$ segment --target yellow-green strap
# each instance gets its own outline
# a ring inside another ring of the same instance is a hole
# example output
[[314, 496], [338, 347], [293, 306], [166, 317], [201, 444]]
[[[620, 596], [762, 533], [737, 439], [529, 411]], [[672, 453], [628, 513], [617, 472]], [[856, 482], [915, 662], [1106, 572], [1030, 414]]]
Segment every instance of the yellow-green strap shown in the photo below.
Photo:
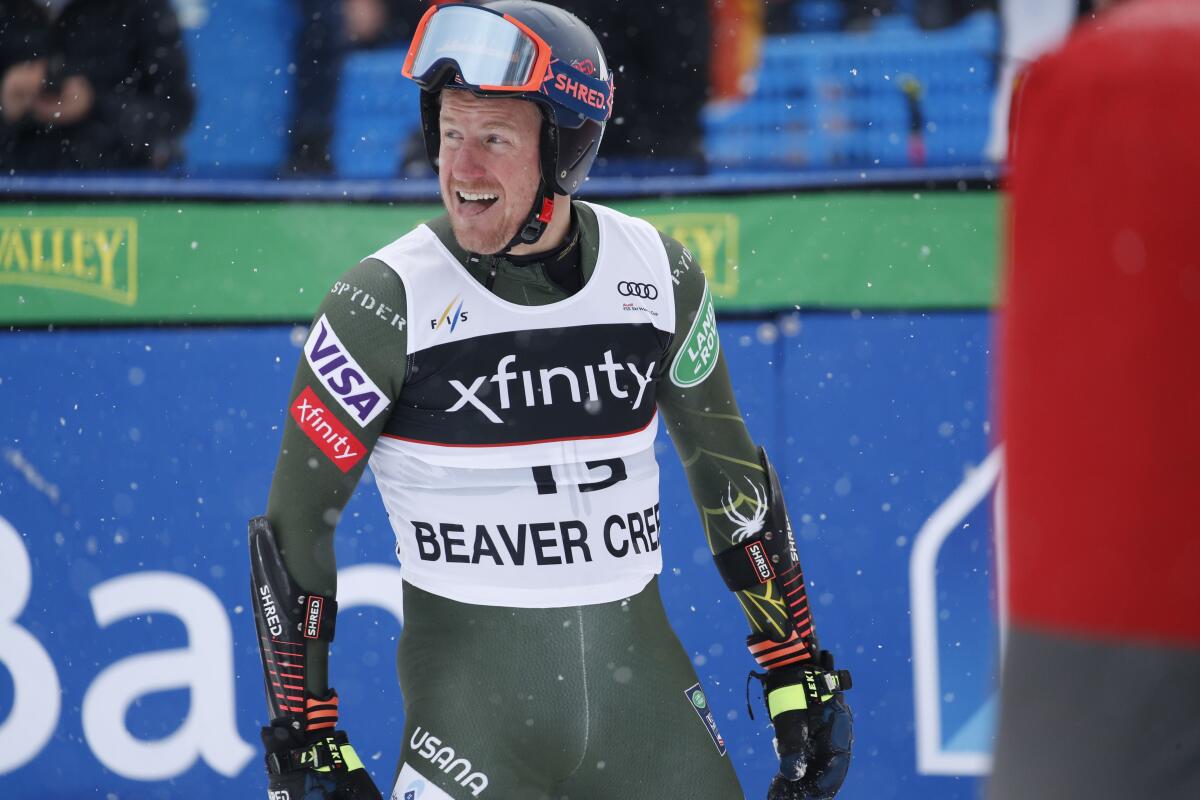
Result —
[[[348, 744], [337, 746], [330, 737], [308, 750], [302, 758], [302, 762], [316, 762], [316, 749], [327, 743], [332, 749], [336, 749], [335, 758], [339, 755], [347, 771], [352, 771], [365, 768], [353, 747]], [[331, 772], [336, 768], [328, 765], [314, 768], [318, 772]]]
[[340, 747], [341, 754], [349, 771], [364, 769], [364, 766], [354, 749], [351, 745], [345, 744]]
[[769, 712], [772, 719], [784, 712], [796, 710], [804, 710], [808, 708], [806, 689], [802, 684], [795, 684], [777, 689], [769, 693], [767, 699]]

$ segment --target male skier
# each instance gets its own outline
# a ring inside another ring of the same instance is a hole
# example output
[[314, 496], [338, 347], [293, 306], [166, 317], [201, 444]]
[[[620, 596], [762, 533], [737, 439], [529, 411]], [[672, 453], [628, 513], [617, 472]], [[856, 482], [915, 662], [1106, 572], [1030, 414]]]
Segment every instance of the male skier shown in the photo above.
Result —
[[501, 0], [478, 6], [452, 3], [429, 10], [416, 32], [403, 72], [420, 85], [423, 131], [447, 212], [378, 251], [347, 272], [323, 301], [303, 348], [266, 515], [250, 520], [251, 579], [272, 719], [263, 733], [272, 800], [381, 797], [337, 724], [339, 705], [326, 673], [336, 611], [335, 522], [369, 460], [397, 537], [406, 611], [398, 658], [407, 729], [391, 798], [587, 798], [729, 800], [743, 796], [690, 661], [667, 623], [655, 580], [662, 567], [655, 440], [660, 410], [683, 461], [717, 569], [744, 608], [782, 763], [771, 798], [833, 798], [851, 759], [851, 715], [840, 694], [850, 681], [819, 648], [778, 478], [740, 418], [719, 347], [713, 305], [702, 271], [683, 247], [642, 222], [601, 206], [571, 201], [591, 166], [612, 108], [613, 79], [595, 34], [571, 14], [532, 0]]

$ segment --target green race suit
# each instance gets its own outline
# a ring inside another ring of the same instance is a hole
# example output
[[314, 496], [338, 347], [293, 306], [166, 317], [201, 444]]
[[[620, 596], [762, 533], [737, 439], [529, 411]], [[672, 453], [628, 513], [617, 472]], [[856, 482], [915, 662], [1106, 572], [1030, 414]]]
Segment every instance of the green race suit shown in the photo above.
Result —
[[[723, 799], [742, 796], [718, 733], [695, 712], [706, 705], [690, 663], [667, 623], [649, 572], [626, 597], [570, 603], [457, 599], [406, 577], [404, 629], [398, 663], [407, 712], [398, 799], [414, 770], [452, 798], [678, 797]], [[429, 365], [439, 346], [413, 352], [413, 337], [475, 323], [460, 296], [413, 301], [396, 265], [403, 248], [388, 263], [369, 257], [345, 273], [323, 300], [297, 372], [267, 511], [290, 573], [307, 591], [336, 594], [333, 537], [336, 521], [368, 462], [399, 442], [422, 448], [426, 438], [443, 437], [438, 446], [455, 446], [453, 424], [420, 410]], [[557, 390], [559, 402], [612, 392], [627, 405], [641, 406], [642, 391], [650, 391], [687, 472], [705, 538], [712, 552], [723, 551], [761, 522], [764, 478], [758, 455], [738, 410], [718, 343], [711, 296], [700, 267], [679, 243], [661, 236], [674, 309], [672, 334], [641, 326], [644, 357], [634, 357], [626, 368], [639, 382], [617, 383], [614, 363], [596, 359], [583, 388], [560, 370], [521, 373], [518, 350], [508, 355], [513, 372], [456, 381], [458, 399], [449, 409], [472, 414], [486, 431], [503, 429], [501, 411], [517, 407], [522, 385], [526, 399]], [[456, 244], [446, 217], [428, 223], [430, 233], [471, 278], [505, 304], [534, 308], [574, 300], [601, 262], [601, 209], [575, 202], [570, 246], [533, 259], [473, 258]], [[472, 546], [456, 538], [462, 527], [413, 522], [412, 567], [421, 559], [508, 564], [519, 554], [502, 525]], [[572, 483], [559, 469], [521, 467], [540, 497], [562, 492], [592, 502], [603, 517], [603, 490], [626, 477], [620, 458], [588, 463]], [[525, 560], [556, 564], [603, 555], [596, 530], [586, 544], [579, 527], [567, 522], [543, 536], [558, 536], [553, 548], [533, 535]], [[789, 628], [787, 609], [773, 582], [737, 594], [753, 632], [783, 637]], [[656, 505], [617, 528], [605, 528], [604, 545], [613, 555], [658, 550]], [[327, 690], [327, 644], [310, 641], [307, 689], [317, 695]], [[615, 284], [632, 313], [647, 311], [644, 287]], [[382, 461], [372, 461], [377, 478], [389, 478]], [[399, 470], [396, 485], [418, 479]], [[544, 424], [551, 430], [556, 421], [544, 407]], [[523, 425], [537, 426], [539, 417], [532, 411]]]

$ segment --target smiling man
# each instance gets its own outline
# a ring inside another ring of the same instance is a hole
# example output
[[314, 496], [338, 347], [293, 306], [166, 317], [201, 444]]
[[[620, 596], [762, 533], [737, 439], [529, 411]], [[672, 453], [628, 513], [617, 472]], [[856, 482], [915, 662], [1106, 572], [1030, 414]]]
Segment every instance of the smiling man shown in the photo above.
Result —
[[612, 107], [613, 78], [595, 35], [570, 13], [530, 0], [502, 0], [478, 6], [450, 4], [428, 11], [415, 36], [403, 71], [419, 84], [426, 149], [438, 173], [446, 213], [384, 247], [342, 276], [320, 307], [300, 361], [266, 515], [250, 521], [251, 566], [271, 721], [263, 733], [272, 799], [380, 797], [338, 723], [337, 694], [329, 687], [327, 661], [337, 607], [332, 539], [337, 518], [369, 461], [394, 529], [404, 582], [405, 625], [398, 656], [406, 724], [392, 798], [676, 798], [730, 800], [743, 796], [703, 689], [667, 621], [658, 593], [663, 527], [654, 447], [660, 411], [682, 458], [717, 569], [744, 609], [782, 759], [772, 798], [832, 798], [844, 779], [850, 760], [851, 716], [841, 694], [850, 680], [819, 647], [779, 482], [764, 453], [753, 444], [734, 401], [703, 272], [684, 248], [646, 223], [598, 205], [572, 201], [593, 163]]
[[[441, 129], [439, 182], [457, 244], [469, 252], [489, 254], [504, 251], [529, 213], [529, 198], [535, 195], [540, 177], [538, 160], [541, 114], [534, 104], [523, 100], [499, 98], [479, 98], [464, 90], [442, 93], [439, 120]], [[538, 243], [516, 245], [508, 251], [516, 256], [560, 243], [566, 233], [571, 215], [569, 203], [556, 204], [557, 211]]]

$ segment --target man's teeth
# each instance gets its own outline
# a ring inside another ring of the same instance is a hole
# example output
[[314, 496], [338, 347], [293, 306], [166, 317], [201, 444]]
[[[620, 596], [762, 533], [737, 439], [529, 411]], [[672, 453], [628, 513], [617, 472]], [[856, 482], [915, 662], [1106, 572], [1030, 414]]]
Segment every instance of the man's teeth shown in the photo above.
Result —
[[494, 200], [498, 199], [498, 195], [493, 193], [478, 193], [459, 190], [458, 195], [459, 193], [460, 198], [466, 201], [477, 201]]

